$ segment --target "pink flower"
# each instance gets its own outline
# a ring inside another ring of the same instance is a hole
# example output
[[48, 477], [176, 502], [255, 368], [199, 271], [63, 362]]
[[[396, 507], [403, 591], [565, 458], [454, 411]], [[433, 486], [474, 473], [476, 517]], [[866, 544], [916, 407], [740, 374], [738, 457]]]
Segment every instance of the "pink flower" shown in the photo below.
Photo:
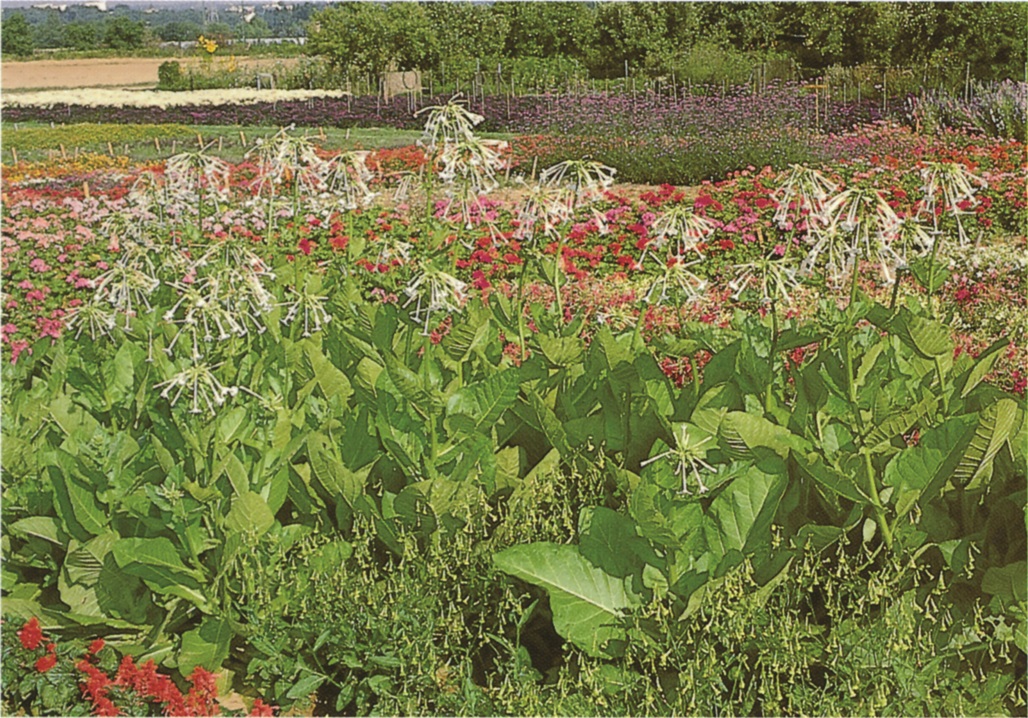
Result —
[[773, 254], [778, 257], [784, 256], [786, 252], [786, 247], [781, 244], [776, 244], [773, 249]]
[[20, 289], [27, 290], [31, 290], [34, 288], [34, 284], [29, 280], [24, 280], [17, 285]]

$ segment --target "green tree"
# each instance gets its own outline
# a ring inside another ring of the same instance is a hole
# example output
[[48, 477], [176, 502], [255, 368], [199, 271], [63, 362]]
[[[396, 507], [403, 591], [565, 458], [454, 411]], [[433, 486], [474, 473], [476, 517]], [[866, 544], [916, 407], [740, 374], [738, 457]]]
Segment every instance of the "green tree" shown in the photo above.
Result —
[[438, 42], [432, 19], [421, 4], [404, 2], [392, 4], [387, 8], [374, 3], [347, 3], [326, 8], [313, 16], [308, 26], [308, 48], [312, 53], [325, 56], [332, 64], [341, 67], [354, 67], [361, 71], [375, 73], [383, 72], [394, 65], [401, 69], [413, 69], [431, 66], [438, 57]]
[[65, 26], [63, 34], [63, 45], [69, 48], [82, 51], [93, 49], [97, 46], [98, 38], [97, 28], [95, 24], [83, 22], [72, 22]]
[[239, 38], [244, 40], [268, 38], [272, 36], [272, 30], [264, 19], [258, 16], [253, 18], [250, 22], [243, 22], [238, 26], [236, 31]]
[[174, 20], [159, 27], [156, 31], [161, 40], [168, 42], [174, 42], [193, 41], [203, 32], [202, 25], [192, 20]]
[[446, 77], [467, 77], [474, 71], [478, 60], [502, 56], [508, 29], [507, 19], [493, 11], [487, 6], [465, 2], [439, 2], [426, 5], [425, 10], [434, 32], [440, 51], [431, 67], [441, 69]]
[[346, 3], [327, 7], [314, 15], [308, 25], [308, 37], [307, 48], [311, 53], [324, 56], [332, 65], [342, 68], [353, 67], [364, 72], [378, 72], [384, 70], [392, 58], [388, 47], [389, 33], [387, 28], [386, 9], [375, 3]]
[[35, 47], [31, 27], [23, 14], [17, 12], [5, 19], [0, 27], [0, 46], [4, 55], [25, 56], [31, 55]]
[[103, 43], [114, 50], [131, 50], [138, 49], [144, 46], [146, 38], [146, 28], [142, 22], [132, 20], [124, 16], [119, 16], [108, 20], [104, 28]]

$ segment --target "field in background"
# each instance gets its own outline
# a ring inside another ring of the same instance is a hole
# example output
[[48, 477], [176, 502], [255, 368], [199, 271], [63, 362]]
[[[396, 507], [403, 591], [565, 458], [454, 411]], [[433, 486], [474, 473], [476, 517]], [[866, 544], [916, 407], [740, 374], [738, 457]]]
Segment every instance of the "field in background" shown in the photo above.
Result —
[[[23, 62], [4, 62], [0, 85], [3, 91], [47, 88], [108, 87], [156, 87], [158, 80], [158, 68], [169, 58], [92, 58], [68, 60], [47, 60]], [[294, 58], [271, 58], [247, 59], [245, 65], [254, 69], [296, 63]], [[203, 60], [197, 58], [174, 58], [185, 67], [199, 66]]]

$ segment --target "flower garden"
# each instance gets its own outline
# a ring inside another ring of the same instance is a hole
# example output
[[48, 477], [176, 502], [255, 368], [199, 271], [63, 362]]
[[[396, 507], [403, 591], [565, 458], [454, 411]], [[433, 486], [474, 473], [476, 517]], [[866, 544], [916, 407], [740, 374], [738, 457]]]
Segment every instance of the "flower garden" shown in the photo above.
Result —
[[[300, 125], [263, 136], [237, 163], [204, 146], [153, 163], [93, 154], [3, 167], [3, 704], [6, 712], [67, 715], [472, 714], [1023, 714], [1026, 698], [1026, 250], [1025, 139], [977, 126], [972, 115], [925, 129], [926, 107], [910, 107], [908, 125], [851, 102], [814, 122], [810, 96], [785, 86], [756, 99], [741, 96], [521, 98], [525, 106], [440, 101], [415, 113], [333, 99], [198, 108], [8, 107], [5, 122], [128, 122], [123, 138], [153, 143], [160, 124], [185, 137], [191, 124]], [[330, 151], [305, 127], [392, 124], [425, 130], [416, 147]], [[511, 141], [481, 140], [482, 128], [513, 133]]]

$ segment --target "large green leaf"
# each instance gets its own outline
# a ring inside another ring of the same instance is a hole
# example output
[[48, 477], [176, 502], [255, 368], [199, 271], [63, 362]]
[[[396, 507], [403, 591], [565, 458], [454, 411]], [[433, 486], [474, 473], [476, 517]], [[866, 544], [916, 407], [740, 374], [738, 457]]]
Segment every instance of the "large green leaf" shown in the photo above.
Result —
[[611, 640], [624, 640], [626, 634], [621, 622], [624, 610], [640, 604], [640, 598], [626, 589], [625, 580], [614, 577], [594, 566], [572, 546], [547, 543], [534, 543], [509, 548], [494, 555], [493, 559], [496, 567], [508, 574], [545, 589], [549, 595], [555, 630], [560, 635], [593, 656], [610, 656], [617, 650], [606, 645]]
[[1004, 398], [980, 412], [979, 421], [972, 439], [961, 461], [954, 471], [953, 476], [954, 483], [969, 490], [977, 489], [991, 478], [993, 459], [1016, 428], [1017, 404], [1013, 399]]
[[207, 601], [201, 589], [201, 583], [204, 579], [203, 573], [184, 565], [175, 547], [168, 538], [124, 538], [113, 545], [112, 554], [119, 567], [127, 574], [139, 577], [153, 590], [159, 593], [179, 596], [191, 601], [202, 608], [206, 607]]
[[415, 407], [425, 416], [435, 415], [439, 413], [442, 407], [439, 397], [431, 390], [426, 388], [423, 381], [412, 371], [391, 354], [385, 354], [384, 358], [387, 375], [401, 395]]
[[252, 532], [257, 535], [263, 534], [274, 525], [275, 519], [266, 501], [257, 493], [251, 491], [236, 496], [233, 498], [230, 510], [226, 518], [226, 527], [230, 530], [236, 532]]
[[638, 535], [635, 524], [631, 519], [606, 507], [584, 508], [580, 520], [580, 553], [594, 565], [606, 573], [618, 578], [623, 578], [634, 574], [642, 568], [645, 562], [644, 557], [652, 564], [660, 563], [658, 559], [644, 539]]
[[96, 487], [90, 486], [76, 475], [75, 466], [78, 460], [60, 450], [56, 456], [61, 468], [51, 465], [48, 472], [56, 499], [57, 511], [68, 533], [80, 540], [88, 540], [89, 537], [101, 534], [106, 530], [108, 523], [107, 514], [96, 497]]
[[520, 383], [519, 374], [516, 369], [508, 369], [492, 376], [483, 381], [467, 385], [456, 392], [449, 400], [446, 408], [447, 416], [454, 425], [465, 431], [488, 431], [515, 402], [518, 396]]
[[306, 355], [311, 364], [315, 378], [326, 398], [339, 397], [342, 401], [346, 401], [353, 394], [353, 390], [345, 374], [336, 367], [313, 343], [309, 342], [306, 346]]
[[920, 438], [919, 445], [905, 449], [894, 456], [885, 467], [883, 485], [894, 487], [892, 498], [898, 515], [902, 516], [911, 510], [918, 502], [930, 501], [952, 475], [955, 469], [962, 460], [974, 434], [976, 422], [973, 416], [952, 417], [939, 426], [926, 431]]
[[210, 671], [216, 671], [229, 655], [231, 641], [234, 634], [230, 622], [224, 619], [208, 618], [196, 629], [187, 632], [182, 635], [182, 644], [178, 659], [178, 669], [184, 675], [189, 676], [195, 667], [200, 666]]
[[753, 464], [747, 467], [712, 501], [709, 513], [714, 522], [706, 524], [708, 545], [718, 550], [722, 556], [733, 550], [746, 553], [770, 541], [770, 526], [787, 484], [784, 463], [777, 460], [761, 463], [771, 473]]
[[727, 444], [730, 454], [737, 459], [752, 454], [751, 450], [761, 447], [770, 449], [785, 459], [791, 450], [804, 450], [807, 446], [807, 442], [784, 427], [775, 424], [760, 416], [743, 412], [729, 412], [724, 417], [719, 428], [720, 434]]

